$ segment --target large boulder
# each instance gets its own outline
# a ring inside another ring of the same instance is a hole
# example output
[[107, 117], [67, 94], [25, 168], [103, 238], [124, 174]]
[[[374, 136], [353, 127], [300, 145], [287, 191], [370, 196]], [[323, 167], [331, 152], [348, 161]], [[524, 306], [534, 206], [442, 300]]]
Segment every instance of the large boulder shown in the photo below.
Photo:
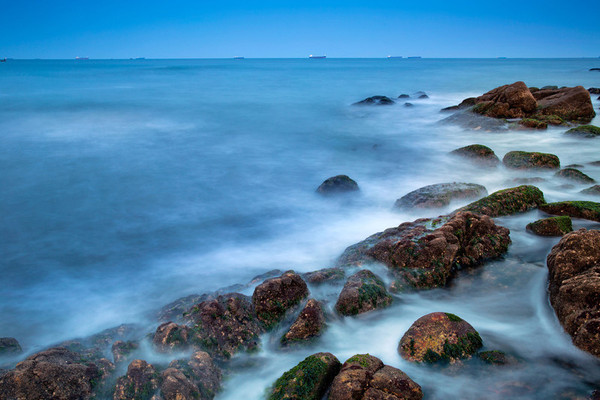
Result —
[[477, 184], [454, 182], [452, 183], [444, 183], [429, 185], [413, 191], [395, 201], [395, 207], [403, 209], [420, 208], [438, 208], [448, 206], [454, 200], [469, 200], [478, 198], [487, 195], [487, 191], [485, 187]]
[[532, 113], [536, 110], [537, 104], [536, 100], [524, 82], [519, 81], [512, 84], [498, 87], [476, 98], [473, 111], [486, 116], [496, 118], [522, 118]]
[[466, 146], [453, 150], [450, 154], [462, 157], [482, 166], [491, 166], [489, 167], [497, 166], [500, 162], [499, 158], [496, 155], [492, 149], [484, 145], [478, 144], [475, 144]]
[[560, 168], [560, 162], [558, 157], [552, 154], [535, 152], [515, 151], [511, 151], [506, 154], [503, 159], [503, 163], [507, 168], [514, 169], [556, 169]]
[[292, 271], [288, 271], [279, 277], [269, 279], [256, 287], [252, 297], [252, 301], [258, 318], [268, 329], [279, 323], [288, 310], [299, 304], [301, 300], [307, 297], [309, 293], [306, 283], [299, 275]]
[[355, 315], [381, 308], [386, 307], [391, 304], [392, 298], [388, 293], [382, 280], [372, 272], [368, 270], [361, 270], [348, 278], [348, 279], [342, 290], [335, 306], [338, 313], [346, 316]]
[[221, 295], [214, 299], [205, 301], [193, 307], [189, 311], [186, 316], [188, 323], [192, 325], [193, 334], [190, 340], [193, 344], [199, 347], [218, 359], [228, 359], [239, 350], [254, 350], [259, 346], [258, 337], [264, 330], [261, 323], [256, 317], [253, 305], [248, 297], [238, 293], [232, 293], [225, 295]]
[[506, 252], [510, 241], [508, 229], [496, 225], [490, 217], [469, 212], [459, 212], [455, 214], [435, 219], [420, 219], [413, 222], [408, 222], [373, 235], [361, 242], [347, 248], [337, 262], [341, 266], [361, 265], [376, 262], [384, 263], [397, 278], [392, 287], [395, 291], [405, 288], [430, 288], [444, 286], [447, 282], [452, 271], [464, 267], [477, 265], [488, 259], [499, 257]]
[[158, 390], [160, 383], [160, 375], [152, 364], [148, 364], [146, 361], [137, 359], [131, 362], [128, 367], [126, 375], [119, 378], [117, 381], [113, 398], [115, 400], [150, 400]]
[[458, 210], [459, 211], [468, 211], [490, 216], [491, 217], [505, 216], [528, 211], [536, 208], [545, 203], [543, 193], [537, 187], [529, 185], [522, 185], [517, 187], [502, 190], [495, 192], [488, 196], [472, 203]]
[[317, 193], [327, 196], [358, 191], [360, 190], [357, 183], [352, 179], [346, 175], [336, 175], [338, 176], [331, 177], [325, 180], [317, 189]]
[[561, 236], [572, 231], [572, 222], [570, 216], [557, 216], [559, 217], [554, 217], [542, 219], [538, 220], [527, 225], [526, 229], [540, 236]]
[[565, 168], [558, 171], [555, 175], [556, 177], [584, 184], [597, 182], [592, 178], [577, 169], [573, 168]]
[[296, 366], [282, 375], [274, 384], [268, 396], [268, 400], [282, 400], [287, 399], [310, 400], [321, 400], [329, 387], [334, 378], [339, 372], [341, 364], [337, 358], [331, 353], [316, 353], [306, 358]]
[[42, 399], [65, 400], [83, 400], [92, 398], [93, 392], [101, 377], [100, 371], [97, 365], [93, 363], [85, 363], [81, 361], [81, 355], [63, 348], [52, 348], [31, 356], [16, 365], [15, 369], [9, 371], [0, 377], [0, 399], [7, 400]]
[[222, 377], [221, 370], [217, 367], [208, 353], [202, 351], [198, 351], [193, 354], [189, 360], [177, 360], [170, 363], [168, 368], [161, 374], [162, 380], [160, 387], [161, 393], [162, 400], [212, 400], [220, 388]]
[[600, 231], [581, 229], [564, 236], [547, 257], [547, 263], [549, 271], [549, 285], [550, 301], [556, 312], [558, 319], [567, 332], [571, 335], [576, 346], [600, 358]]
[[589, 92], [580, 85], [575, 87], [569, 87], [553, 90], [541, 90], [533, 94], [537, 100], [537, 106], [536, 115], [556, 115], [566, 120], [572, 121], [589, 122], [595, 115]]
[[402, 371], [388, 365], [384, 365], [381, 360], [368, 354], [357, 354], [346, 361], [342, 366], [340, 372], [333, 381], [328, 398], [330, 400], [345, 400], [350, 399], [365, 400], [369, 399], [402, 400], [419, 400], [423, 398], [422, 388]]
[[586, 138], [594, 138], [600, 136], [600, 127], [592, 125], [583, 125], [576, 127], [572, 128], [565, 132], [565, 134], [570, 135]]
[[281, 342], [283, 346], [288, 346], [307, 342], [321, 335], [325, 328], [325, 316], [322, 304], [314, 299], [310, 299], [297, 318], [283, 337], [282, 336]]
[[435, 312], [426, 315], [415, 321], [401, 339], [398, 350], [401, 355], [405, 360], [429, 363], [446, 362], [452, 363], [458, 360], [471, 357], [482, 345], [482, 340], [479, 334], [470, 324], [454, 314], [439, 312]]
[[544, 204], [539, 206], [539, 209], [549, 214], [556, 215], [566, 215], [575, 218], [587, 219], [590, 220], [600, 222], [600, 203], [588, 201], [562, 201], [564, 202], [559, 202]]

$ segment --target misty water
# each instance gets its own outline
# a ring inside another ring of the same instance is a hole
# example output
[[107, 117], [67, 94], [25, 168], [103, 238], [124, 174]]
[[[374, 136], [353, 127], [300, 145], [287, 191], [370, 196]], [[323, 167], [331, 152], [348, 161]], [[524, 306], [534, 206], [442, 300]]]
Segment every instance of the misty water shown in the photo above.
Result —
[[[245, 282], [271, 269], [305, 272], [331, 266], [346, 247], [384, 229], [421, 217], [439, 216], [465, 203], [456, 203], [445, 209], [411, 213], [392, 210], [395, 199], [427, 184], [456, 181], [478, 183], [492, 191], [518, 185], [512, 180], [522, 177], [548, 178], [539, 184], [547, 200], [594, 199], [577, 193], [587, 186], [563, 184], [549, 173], [481, 169], [448, 155], [448, 151], [477, 142], [491, 147], [500, 158], [511, 149], [557, 153], [562, 165], [583, 164], [583, 172], [600, 181], [600, 167], [586, 164], [600, 159], [600, 144], [563, 135], [565, 127], [539, 131], [517, 130], [497, 132], [470, 131], [438, 122], [445, 117], [439, 110], [503, 84], [521, 80], [530, 86], [600, 86], [600, 74], [588, 70], [600, 66], [600, 59], [496, 59], [478, 60], [394, 59], [246, 60], [12, 61], [0, 65], [0, 249], [0, 337], [17, 337], [27, 355], [67, 339], [85, 336], [124, 323], [140, 324], [149, 333], [159, 324], [152, 316], [158, 308], [180, 297]], [[583, 394], [600, 385], [600, 363], [571, 344], [548, 303], [546, 257], [557, 238], [539, 238], [525, 231], [525, 225], [543, 215], [535, 211], [495, 220], [511, 230], [512, 245], [504, 258], [458, 274], [448, 288], [396, 295], [392, 307], [353, 318], [332, 318], [322, 338], [308, 347], [283, 352], [277, 345], [282, 330], [264, 335], [259, 353], [236, 356], [218, 399], [260, 398], [276, 378], [313, 352], [329, 351], [342, 361], [356, 353], [369, 353], [404, 371], [423, 388], [426, 398], [552, 398]], [[502, 350], [522, 360], [517, 367], [490, 368], [471, 360], [460, 368], [440, 368], [407, 363], [396, 353], [400, 338], [416, 318], [434, 311], [455, 312], [481, 333], [485, 350]], [[357, 181], [362, 191], [355, 198], [321, 198], [314, 190], [325, 178], [345, 173]], [[414, 107], [405, 107], [402, 100], [390, 107], [351, 107], [352, 103], [373, 95], [396, 96], [425, 90], [429, 99], [408, 99]], [[330, 311], [342, 286], [310, 287], [312, 296], [326, 301]], [[574, 226], [598, 229], [600, 224], [575, 219]], [[372, 270], [385, 276], [385, 268], [374, 265]], [[149, 362], [158, 357], [147, 350]], [[592, 95], [596, 111], [600, 102]]]

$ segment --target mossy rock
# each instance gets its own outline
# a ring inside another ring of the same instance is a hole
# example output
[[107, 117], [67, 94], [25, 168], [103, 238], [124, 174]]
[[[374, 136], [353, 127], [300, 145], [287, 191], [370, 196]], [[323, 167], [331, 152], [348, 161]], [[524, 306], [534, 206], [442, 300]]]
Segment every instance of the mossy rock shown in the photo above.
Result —
[[502, 190], [495, 192], [490, 195], [468, 205], [457, 211], [469, 211], [494, 217], [516, 214], [516, 213], [525, 212], [538, 207], [540, 205], [545, 203], [545, 199], [541, 190], [534, 186], [528, 185], [522, 185], [517, 187]]
[[596, 181], [592, 178], [577, 169], [573, 168], [565, 168], [558, 171], [555, 175], [556, 177], [573, 181], [575, 182], [587, 184], [588, 183], [595, 183]]
[[333, 380], [340, 370], [341, 364], [337, 358], [331, 353], [316, 353], [306, 358], [296, 366], [282, 375], [274, 384], [272, 389], [268, 397], [269, 400], [281, 400], [285, 399], [304, 400], [321, 400]]
[[490, 365], [501, 366], [510, 366], [518, 364], [518, 360], [514, 357], [507, 354], [501, 351], [495, 350], [487, 351], [478, 353], [477, 356], [480, 359], [485, 363]]
[[496, 155], [492, 149], [484, 145], [478, 144], [473, 144], [471, 145], [465, 146], [454, 150], [450, 152], [450, 154], [466, 158], [477, 164], [487, 166], [497, 166], [500, 162], [499, 158]]
[[594, 138], [600, 136], [600, 127], [592, 125], [583, 125], [570, 129], [564, 133], [570, 135], [576, 136], [584, 138]]
[[282, 346], [294, 346], [311, 342], [321, 335], [325, 329], [325, 316], [322, 304], [314, 299], [310, 299], [300, 314], [280, 341]]
[[388, 293], [382, 280], [372, 272], [368, 270], [362, 270], [349, 277], [341, 293], [335, 306], [336, 311], [342, 315], [348, 316], [355, 315], [381, 308], [389, 306], [392, 302], [392, 298]]
[[556, 169], [560, 168], [560, 162], [558, 157], [554, 154], [535, 152], [515, 151], [511, 151], [504, 156], [503, 163], [507, 168], [514, 169]]
[[547, 213], [555, 215], [565, 215], [574, 218], [580, 218], [600, 222], [600, 203], [589, 201], [562, 201], [564, 202], [559, 202], [544, 204], [539, 207], [539, 209]]
[[567, 233], [573, 231], [571, 218], [568, 216], [558, 216], [549, 218], [541, 219], [527, 225], [526, 229], [540, 236], [562, 236]]
[[548, 125], [548, 123], [544, 121], [541, 121], [537, 119], [529, 118], [522, 118], [518, 123], [518, 124], [527, 128], [533, 129], [537, 129], [542, 130], [547, 129]]

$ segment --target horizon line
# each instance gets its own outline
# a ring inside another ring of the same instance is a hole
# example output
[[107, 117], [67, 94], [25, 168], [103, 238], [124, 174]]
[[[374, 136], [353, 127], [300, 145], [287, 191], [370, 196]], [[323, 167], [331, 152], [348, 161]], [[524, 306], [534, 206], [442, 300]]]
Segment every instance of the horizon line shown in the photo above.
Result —
[[[39, 60], [50, 61], [67, 61], [71, 60], [75, 61], [112, 60], [141, 61], [154, 60], [224, 60], [235, 59], [238, 61], [250, 59], [316, 59], [308, 56], [298, 57], [250, 57], [240, 56], [218, 57], [151, 57], [101, 58], [75, 56], [70, 58], [41, 58], [37, 57], [31, 58], [26, 58], [4, 57], [3, 60], [10, 61], [35, 61]], [[328, 56], [321, 59], [383, 59], [406, 60], [433, 59], [598, 59], [600, 56], [589, 56], [567, 57], [563, 56], [549, 57], [512, 57], [508, 56], [486, 57], [436, 57], [414, 56], [389, 56], [371, 57], [349, 56], [343, 56], [335, 57]]]

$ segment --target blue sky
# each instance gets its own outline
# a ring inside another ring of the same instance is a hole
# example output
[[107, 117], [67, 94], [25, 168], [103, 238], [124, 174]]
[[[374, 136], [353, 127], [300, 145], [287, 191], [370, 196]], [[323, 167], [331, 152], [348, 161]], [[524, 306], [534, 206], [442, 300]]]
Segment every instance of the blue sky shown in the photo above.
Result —
[[309, 54], [326, 54], [330, 57], [383, 57], [387, 55], [438, 57], [600, 57], [600, 25], [595, 22], [600, 16], [600, 1], [513, 1], [498, 2], [436, 1], [312, 1], [196, 1], [182, 0], [160, 1], [85, 1], [36, 1], [26, 0], [9, 2], [0, 0], [0, 57], [29, 58], [72, 58], [78, 56], [97, 58], [176, 58], [231, 57], [235, 55], [250, 57], [305, 57]]

